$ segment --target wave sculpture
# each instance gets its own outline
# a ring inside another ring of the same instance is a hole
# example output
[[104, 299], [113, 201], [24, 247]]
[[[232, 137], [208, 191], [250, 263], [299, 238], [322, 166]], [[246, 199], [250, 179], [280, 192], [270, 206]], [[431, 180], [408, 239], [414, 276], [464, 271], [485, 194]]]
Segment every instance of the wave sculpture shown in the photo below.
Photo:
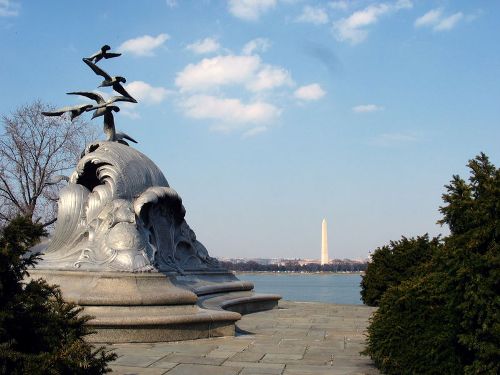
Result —
[[102, 141], [93, 143], [87, 147], [75, 170], [69, 179], [68, 185], [61, 190], [58, 211], [58, 219], [52, 239], [44, 253], [44, 257], [38, 268], [78, 269], [85, 270], [106, 270], [136, 272], [149, 271], [156, 269], [163, 272], [177, 272], [183, 275], [185, 271], [220, 269], [218, 261], [209, 256], [207, 249], [196, 239], [196, 235], [184, 219], [186, 213], [181, 198], [175, 190], [169, 187], [167, 180], [157, 166], [146, 156], [135, 149], [117, 142]]
[[212, 258], [185, 220], [186, 211], [178, 193], [170, 187], [163, 173], [148, 157], [129, 145], [127, 141], [137, 143], [133, 138], [115, 128], [114, 113], [119, 112], [118, 102], [137, 103], [121, 84], [127, 81], [124, 77], [110, 75], [96, 65], [99, 61], [120, 56], [105, 45], [101, 50], [83, 61], [94, 73], [105, 78], [100, 87], [109, 87], [120, 95], [107, 98], [100, 92], [76, 91], [67, 93], [94, 100], [96, 104], [78, 104], [43, 113], [48, 116], [60, 116], [66, 113], [73, 119], [88, 112], [93, 112], [92, 118], [102, 117], [106, 141], [94, 141], [86, 147], [71, 176], [54, 176], [54, 183], [64, 180], [68, 183], [60, 192], [55, 230], [49, 241], [32, 249], [42, 253], [42, 259], [30, 273], [31, 278], [43, 278], [51, 284], [59, 284], [64, 299], [84, 307], [84, 313], [94, 317], [87, 322], [95, 332], [87, 339], [97, 342], [146, 342], [184, 340], [229, 335], [234, 335], [236, 321], [241, 318], [241, 314], [274, 308], [281, 296], [253, 293], [253, 283], [241, 281]]

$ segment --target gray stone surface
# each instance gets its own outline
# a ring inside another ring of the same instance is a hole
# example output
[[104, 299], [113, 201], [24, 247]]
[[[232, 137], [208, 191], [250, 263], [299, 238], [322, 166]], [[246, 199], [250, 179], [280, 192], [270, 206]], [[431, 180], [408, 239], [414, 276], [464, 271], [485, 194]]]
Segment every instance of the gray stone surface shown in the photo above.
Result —
[[120, 357], [112, 365], [113, 370], [120, 374], [198, 374], [205, 375], [216, 374], [255, 375], [259, 374], [292, 375], [326, 374], [341, 375], [379, 375], [378, 371], [374, 368], [370, 359], [359, 354], [364, 346], [364, 335], [369, 317], [375, 309], [365, 306], [343, 305], [281, 301], [277, 309], [246, 315], [237, 323], [238, 328], [246, 333], [235, 336], [179, 342], [140, 344], [116, 344], [111, 346]]
[[182, 274], [186, 271], [222, 270], [217, 260], [210, 257], [206, 248], [198, 241], [194, 232], [184, 219], [186, 211], [177, 192], [171, 188], [160, 169], [145, 155], [133, 148], [117, 142], [95, 142], [87, 146], [66, 187], [61, 190], [58, 205], [58, 218], [53, 236], [46, 249], [40, 249], [45, 254], [37, 267], [52, 269], [137, 272], [157, 270]]
[[[110, 51], [110, 46], [104, 45], [100, 50], [82, 61], [95, 73], [105, 79], [100, 86], [113, 88], [120, 95], [106, 99], [99, 93], [84, 91], [69, 92], [70, 95], [83, 96], [96, 102], [95, 106], [84, 104], [42, 113], [47, 116], [59, 116], [66, 112], [71, 113], [71, 119], [87, 111], [95, 111], [92, 118], [103, 116], [107, 141], [95, 141], [87, 145], [70, 177], [60, 176], [50, 181], [51, 185], [65, 179], [68, 184], [60, 190], [57, 218], [53, 234], [49, 240], [32, 248], [32, 252], [40, 255], [40, 260], [30, 277], [44, 279], [51, 284], [59, 285], [64, 300], [84, 307], [83, 313], [93, 317], [87, 323], [96, 332], [88, 337], [89, 341], [113, 343], [122, 342], [155, 342], [198, 339], [234, 335], [236, 322], [243, 314], [274, 308], [281, 297], [276, 295], [260, 295], [252, 292], [253, 284], [239, 280], [212, 257], [185, 220], [186, 211], [179, 194], [170, 187], [165, 176], [156, 164], [145, 155], [124, 141], [137, 142], [124, 133], [116, 132], [113, 113], [119, 111], [116, 102], [137, 102], [121, 84], [126, 80], [119, 76], [111, 76], [96, 64], [99, 60], [121, 56]], [[200, 360], [192, 359], [192, 365], [218, 365], [226, 358], [224, 354], [215, 353], [211, 357]], [[122, 365], [134, 365], [133, 361]]]

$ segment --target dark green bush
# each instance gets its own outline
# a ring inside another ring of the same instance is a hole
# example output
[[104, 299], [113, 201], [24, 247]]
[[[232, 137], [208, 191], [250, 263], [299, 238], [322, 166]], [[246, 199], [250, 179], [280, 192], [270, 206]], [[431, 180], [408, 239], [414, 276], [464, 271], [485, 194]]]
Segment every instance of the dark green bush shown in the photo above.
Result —
[[439, 238], [429, 239], [428, 234], [414, 238], [407, 238], [403, 237], [398, 241], [391, 241], [389, 245], [378, 248], [373, 253], [361, 282], [361, 298], [366, 305], [373, 306], [378, 306], [379, 302], [383, 295], [390, 287], [395, 286], [419, 273], [419, 268], [430, 259], [440, 245]]
[[29, 218], [17, 217], [0, 232], [0, 374], [100, 374], [108, 372], [107, 363], [117, 357], [103, 348], [95, 348], [83, 340], [90, 332], [85, 324], [89, 317], [80, 315], [81, 308], [63, 301], [60, 290], [41, 280], [22, 282], [28, 274], [27, 269], [36, 263], [36, 256], [28, 254], [28, 249], [35, 244], [44, 233], [42, 226], [31, 222]]
[[453, 307], [449, 305], [447, 295], [450, 286], [445, 282], [446, 275], [439, 273], [432, 273], [428, 275], [417, 276], [389, 289], [382, 298], [379, 308], [373, 316], [368, 331], [367, 353], [371, 356], [377, 367], [387, 374], [401, 375], [406, 374], [461, 374], [461, 362], [457, 350], [457, 317]]
[[368, 331], [368, 344], [365, 351], [382, 371], [389, 374], [486, 374], [497, 375], [500, 371], [500, 219], [500, 170], [490, 163], [483, 153], [468, 163], [472, 175], [468, 182], [455, 175], [442, 198], [446, 204], [440, 208], [443, 215], [441, 223], [449, 226], [451, 233], [444, 241], [444, 245], [437, 248], [430, 260], [417, 268], [415, 274], [399, 284], [388, 287], [379, 302], [379, 308], [372, 318]]

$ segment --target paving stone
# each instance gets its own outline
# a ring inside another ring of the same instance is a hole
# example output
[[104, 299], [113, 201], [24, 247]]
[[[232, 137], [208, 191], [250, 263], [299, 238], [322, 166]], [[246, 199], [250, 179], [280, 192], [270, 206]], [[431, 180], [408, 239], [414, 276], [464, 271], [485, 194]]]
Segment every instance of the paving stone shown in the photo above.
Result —
[[149, 368], [155, 368], [170, 369], [178, 365], [180, 363], [173, 362], [169, 362], [169, 360], [167, 359], [162, 359], [156, 362], [155, 362], [148, 367]]
[[247, 351], [243, 351], [243, 352], [238, 353], [231, 357], [229, 361], [236, 362], [257, 362], [263, 358], [266, 353], [260, 352]]
[[283, 354], [293, 354], [302, 355], [306, 352], [307, 346], [308, 345], [292, 344], [279, 344], [277, 350], [272, 353]]
[[287, 365], [283, 374], [284, 375], [337, 375], [336, 371], [335, 371], [334, 367], [330, 366], [306, 365], [298, 365], [290, 364], [292, 365]]
[[243, 369], [240, 367], [224, 367], [207, 365], [185, 364], [180, 364], [167, 372], [168, 375], [236, 375]]
[[285, 368], [285, 364], [268, 363], [264, 363], [258, 362], [259, 363], [251, 362], [237, 362], [227, 361], [223, 363], [223, 366], [231, 367], [235, 367], [256, 368], [280, 369], [281, 370]]
[[206, 356], [208, 358], [221, 358], [226, 359], [232, 357], [239, 352], [232, 351], [228, 351], [220, 350], [217, 349], [208, 353]]
[[250, 368], [246, 367], [248, 368], [243, 368], [243, 370], [237, 375], [258, 375], [265, 374], [274, 375], [278, 375], [282, 374], [283, 369], [275, 368]]
[[250, 352], [265, 353], [277, 352], [279, 349], [278, 350], [278, 345], [274, 344], [274, 345], [265, 344], [259, 345], [261, 344], [251, 344], [246, 350]]
[[[196, 364], [219, 365], [226, 360], [223, 358], [218, 358], [199, 356], [179, 354], [172, 354], [165, 358], [165, 362], [177, 363]], [[156, 365], [161, 362], [156, 362], [151, 365], [151, 367], [160, 367]]]
[[242, 340], [238, 340], [240, 341], [232, 340], [234, 341], [224, 343], [224, 344], [218, 346], [216, 350], [226, 351], [230, 351], [239, 352], [245, 350], [252, 342], [253, 341], [245, 342]]
[[191, 354], [206, 355], [211, 351], [216, 349], [218, 345], [208, 345], [204, 343], [198, 343], [194, 341], [187, 342], [169, 343], [169, 345], [165, 345], [164, 348], [169, 351], [176, 353]]
[[134, 367], [146, 367], [164, 357], [163, 355], [153, 356], [147, 356], [140, 354], [136, 354], [134, 355], [130, 355], [122, 356], [118, 358], [109, 365], [133, 366]]
[[329, 374], [334, 375], [379, 374], [368, 357], [360, 356], [359, 352], [364, 349], [366, 337], [364, 335], [372, 309], [361, 306], [348, 306], [317, 303], [300, 303], [280, 300], [280, 308], [244, 316], [237, 325], [243, 330], [234, 337], [223, 337], [180, 342], [128, 344], [118, 344], [107, 346], [121, 356], [111, 365], [117, 374], [177, 374], [209, 375], [213, 374], [230, 375], [248, 375], [267, 374], [286, 375]]
[[292, 354], [267, 354], [262, 358], [261, 362], [276, 363], [287, 363], [291, 361], [296, 361], [302, 359], [302, 355]]
[[161, 375], [166, 373], [167, 369], [157, 368], [150, 368], [138, 367], [124, 366], [114, 365], [110, 366], [113, 374], [120, 375]]

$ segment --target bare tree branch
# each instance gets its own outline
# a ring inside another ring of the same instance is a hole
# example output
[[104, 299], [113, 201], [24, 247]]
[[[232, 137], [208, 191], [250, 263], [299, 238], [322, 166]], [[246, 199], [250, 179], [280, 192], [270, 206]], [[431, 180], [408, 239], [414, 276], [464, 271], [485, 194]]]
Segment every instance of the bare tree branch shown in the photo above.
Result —
[[56, 206], [58, 193], [63, 184], [49, 185], [47, 183], [53, 175], [70, 171], [78, 161], [81, 151], [90, 140], [95, 138], [97, 132], [93, 126], [79, 118], [71, 122], [68, 116], [54, 117], [44, 117], [41, 112], [53, 109], [40, 101], [35, 102], [19, 107], [11, 114], [2, 116], [0, 121], [3, 127], [3, 133], [0, 137], [0, 225], [14, 216], [20, 214], [41, 222], [46, 226], [55, 223]]

